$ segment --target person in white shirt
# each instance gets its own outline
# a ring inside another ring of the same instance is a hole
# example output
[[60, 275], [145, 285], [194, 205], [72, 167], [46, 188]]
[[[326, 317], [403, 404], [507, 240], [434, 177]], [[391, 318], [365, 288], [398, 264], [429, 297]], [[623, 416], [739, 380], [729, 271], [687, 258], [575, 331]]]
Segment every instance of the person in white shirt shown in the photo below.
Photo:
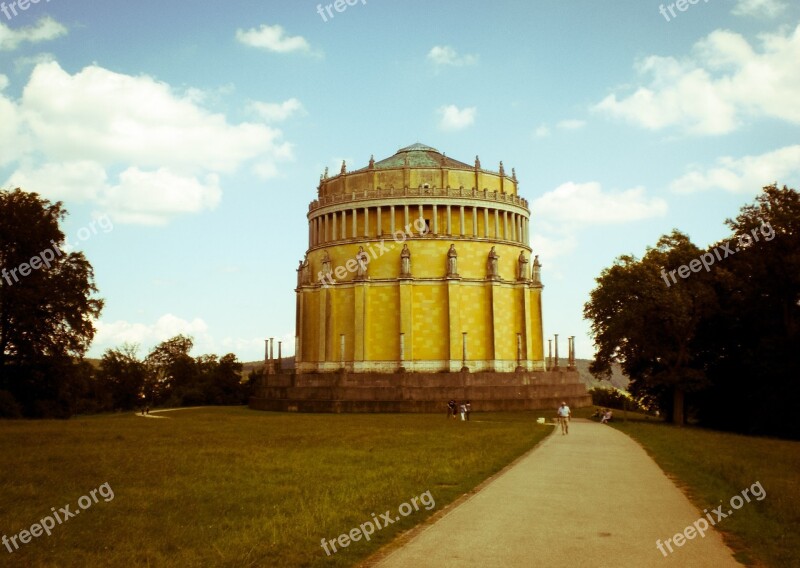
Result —
[[557, 414], [561, 425], [562, 435], [568, 434], [569, 420], [571, 416], [571, 411], [566, 402], [562, 402], [561, 406], [558, 409]]

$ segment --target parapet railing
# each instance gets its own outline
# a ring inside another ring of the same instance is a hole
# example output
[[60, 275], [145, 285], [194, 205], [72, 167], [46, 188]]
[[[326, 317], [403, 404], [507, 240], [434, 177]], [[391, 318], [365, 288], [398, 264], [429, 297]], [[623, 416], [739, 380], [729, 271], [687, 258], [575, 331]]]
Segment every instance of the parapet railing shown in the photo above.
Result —
[[457, 197], [478, 199], [493, 202], [512, 204], [528, 208], [528, 200], [516, 195], [496, 190], [491, 191], [487, 189], [479, 190], [475, 188], [467, 189], [461, 187], [456, 189], [452, 188], [431, 188], [422, 186], [417, 188], [405, 188], [401, 189], [389, 188], [379, 188], [372, 190], [351, 191], [347, 193], [330, 195], [313, 201], [309, 204], [309, 211], [313, 211], [321, 207], [340, 203], [355, 202], [385, 197]]

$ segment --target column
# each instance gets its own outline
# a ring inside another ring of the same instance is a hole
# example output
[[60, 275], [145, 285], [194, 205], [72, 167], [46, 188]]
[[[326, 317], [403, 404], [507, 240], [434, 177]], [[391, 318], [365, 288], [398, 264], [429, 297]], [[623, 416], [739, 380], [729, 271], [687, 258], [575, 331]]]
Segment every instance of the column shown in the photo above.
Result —
[[559, 370], [558, 344], [558, 334], [554, 334], [555, 357], [554, 362], [554, 370]]
[[382, 213], [381, 206], [377, 206], [377, 224], [376, 235], [379, 239], [382, 234]]
[[319, 368], [326, 361], [327, 331], [327, 309], [329, 289], [323, 287], [320, 288], [318, 293], [319, 301], [319, 306], [318, 349], [318, 354], [317, 359]]
[[459, 207], [460, 211], [460, 235], [463, 237], [465, 234], [465, 220], [464, 207], [463, 205]]
[[401, 346], [403, 349], [401, 360], [405, 363], [405, 361], [413, 361], [414, 357], [413, 346], [413, 330], [412, 325], [413, 321], [413, 289], [412, 280], [408, 279], [401, 279], [399, 285], [399, 318], [401, 341]]
[[503, 236], [504, 240], [509, 240], [510, 235], [509, 234], [508, 212], [504, 210], [503, 213]]
[[394, 205], [390, 205], [390, 232], [391, 232], [393, 236], [395, 232], [395, 209]]
[[477, 221], [477, 207], [473, 205], [472, 212], [472, 229], [473, 235], [472, 233], [473, 238], [478, 236]]
[[411, 232], [409, 226], [409, 207], [406, 203], [406, 205], [404, 205], [404, 222], [403, 231]]
[[494, 211], [494, 231], [495, 229], [494, 237], [499, 240], [499, 210], [495, 208]]
[[484, 237], [488, 238], [489, 234], [489, 209], [487, 208], [483, 208], [484, 214]]
[[435, 203], [432, 210], [433, 212], [433, 233], [434, 235], [438, 234], [438, 215], [437, 206]]
[[356, 210], [355, 208], [351, 210], [352, 220], [352, 237], [355, 238], [357, 237], [357, 208]]
[[418, 205], [419, 221], [419, 225], [421, 228], [419, 231], [420, 235], [424, 234], [425, 228], [423, 206], [424, 205], [420, 204]]
[[399, 335], [399, 365], [401, 369], [404, 367], [405, 357], [405, 334], [401, 332]]
[[334, 212], [335, 213], [331, 213], [332, 221], [332, 239], [330, 239], [335, 241], [337, 239], [338, 231], [338, 217], [336, 213]]
[[460, 280], [456, 279], [447, 279], [448, 295], [449, 319], [449, 361], [447, 365], [447, 370], [451, 372], [457, 372], [460, 368], [461, 348], [460, 342], [461, 336], [460, 307]]
[[451, 223], [451, 206], [449, 203], [447, 206], [447, 210], [446, 215], [447, 213], [446, 226], [446, 235], [450, 236], [452, 234]]
[[347, 238], [346, 233], [346, 220], [347, 222], [346, 214], [346, 210], [342, 210], [341, 213], [341, 239], [344, 239], [343, 240]]
[[354, 292], [354, 367], [357, 367], [357, 362], [363, 362], [367, 357], [366, 331], [368, 328], [367, 292], [368, 288], [365, 282], [360, 282], [355, 285]]
[[329, 240], [329, 215], [325, 213], [324, 217], [323, 226], [323, 231], [324, 233], [323, 238], [323, 242], [327, 243]]
[[367, 207], [363, 208], [364, 214], [364, 237], [369, 237], [369, 209], [370, 208]]
[[304, 329], [303, 331], [305, 294], [301, 292], [297, 293], [296, 314], [296, 332], [295, 357], [296, 363], [300, 363], [305, 359], [302, 348], [304, 340]]

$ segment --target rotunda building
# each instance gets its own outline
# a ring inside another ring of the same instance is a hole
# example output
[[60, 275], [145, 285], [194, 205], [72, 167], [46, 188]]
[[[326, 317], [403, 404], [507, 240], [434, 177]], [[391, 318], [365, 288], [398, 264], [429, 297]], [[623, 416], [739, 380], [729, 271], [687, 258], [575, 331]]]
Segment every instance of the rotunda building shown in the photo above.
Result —
[[297, 268], [295, 373], [501, 372], [545, 371], [542, 326], [540, 265], [529, 244], [530, 214], [527, 201], [519, 195], [516, 171], [506, 172], [501, 161], [497, 170], [484, 169], [477, 157], [472, 165], [451, 158], [431, 147], [415, 143], [378, 162], [371, 158], [365, 168], [348, 171], [344, 162], [338, 175], [323, 174], [308, 213], [308, 250]]

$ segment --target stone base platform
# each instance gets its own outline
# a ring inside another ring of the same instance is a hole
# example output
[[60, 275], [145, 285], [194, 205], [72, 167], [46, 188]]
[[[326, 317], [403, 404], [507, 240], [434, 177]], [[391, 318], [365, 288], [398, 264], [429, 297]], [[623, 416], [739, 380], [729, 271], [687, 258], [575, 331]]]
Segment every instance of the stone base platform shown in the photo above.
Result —
[[447, 402], [451, 399], [461, 402], [469, 399], [473, 411], [507, 411], [545, 409], [555, 409], [565, 400], [572, 409], [592, 405], [591, 398], [576, 371], [560, 370], [556, 371], [501, 373], [497, 372], [459, 373], [355, 373], [281, 374], [267, 375], [256, 388], [256, 393], [249, 401], [250, 408], [258, 410], [291, 412], [376, 413], [445, 413]]

